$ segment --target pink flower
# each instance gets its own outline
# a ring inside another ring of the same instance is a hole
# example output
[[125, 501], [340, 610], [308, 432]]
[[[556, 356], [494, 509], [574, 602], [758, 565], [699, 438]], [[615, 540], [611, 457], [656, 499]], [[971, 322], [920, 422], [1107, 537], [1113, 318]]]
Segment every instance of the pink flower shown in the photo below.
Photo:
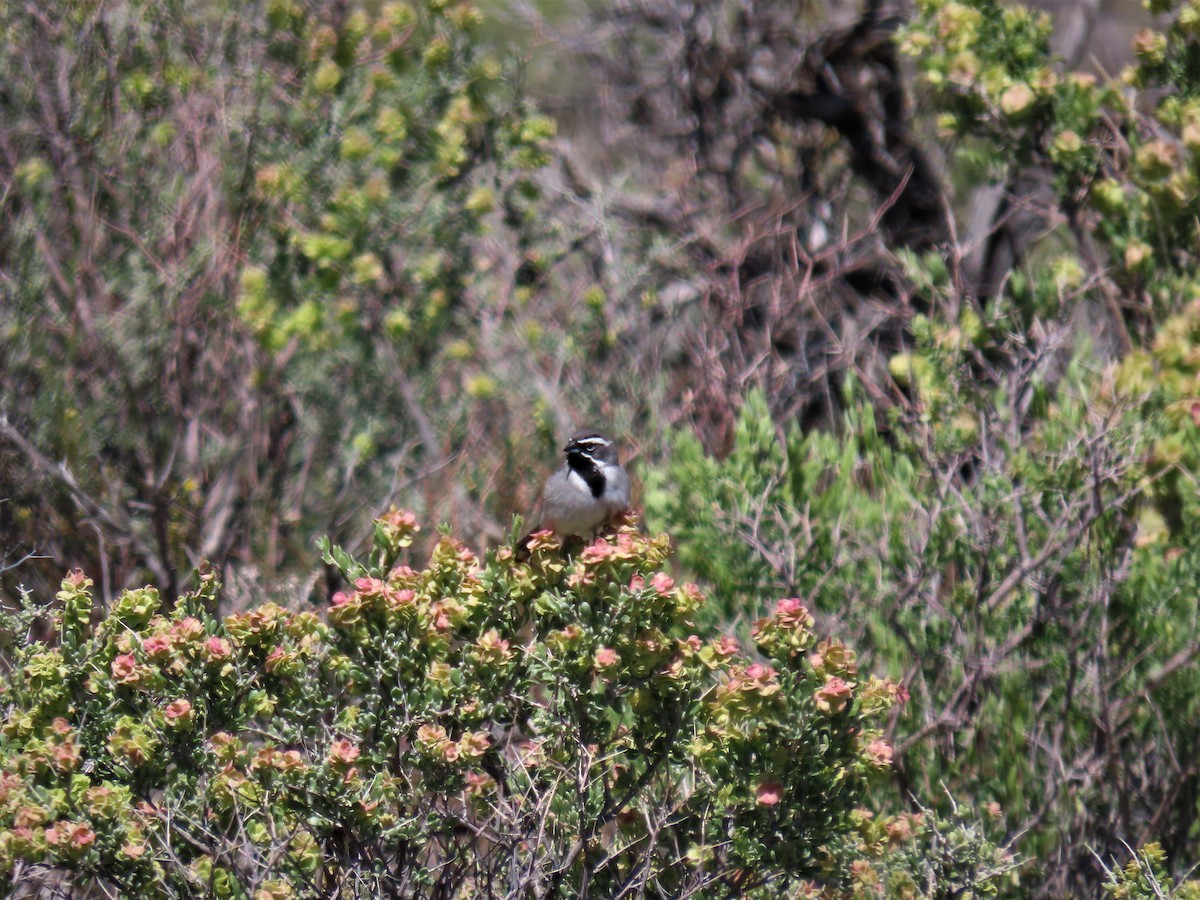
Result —
[[192, 717], [192, 707], [189, 701], [181, 698], [171, 702], [165, 709], [165, 717], [169, 723], [177, 723], [181, 724], [190, 721]]
[[756, 793], [756, 801], [759, 805], [768, 806], [772, 806], [778, 804], [782, 798], [783, 787], [780, 782], [772, 780], [764, 780], [759, 783]]
[[403, 528], [415, 531], [418, 527], [416, 514], [408, 510], [400, 510], [392, 508], [385, 515], [381, 517], [381, 520], [396, 528]]
[[331, 606], [338, 607], [345, 605], [350, 601], [351, 597], [350, 595], [343, 591], [336, 591], [331, 598]]
[[119, 683], [132, 683], [138, 680], [136, 669], [136, 659], [132, 653], [124, 653], [115, 657], [111, 665], [112, 678]]
[[287, 657], [287, 653], [281, 646], [275, 646], [268, 654], [264, 662], [264, 667], [268, 673], [274, 673], [280, 664]]
[[387, 588], [383, 581], [377, 578], [361, 577], [355, 581], [355, 587], [361, 595], [368, 598], [382, 595]]
[[385, 596], [386, 601], [389, 608], [396, 610], [412, 604], [415, 598], [415, 592], [411, 589], [406, 588], [404, 589], [389, 589]]
[[611, 557], [618, 552], [614, 546], [603, 539], [600, 539], [595, 542], [584, 549], [580, 555], [581, 560], [585, 566], [598, 564]]
[[472, 795], [479, 795], [490, 789], [495, 783], [492, 777], [483, 773], [470, 771], [466, 773], [465, 778], [468, 793]]
[[80, 759], [80, 754], [78, 746], [74, 741], [54, 746], [53, 757], [55, 767], [60, 771], [72, 771], [78, 766]]
[[182, 619], [171, 626], [171, 635], [174, 640], [181, 642], [188, 642], [197, 639], [202, 636], [204, 631], [202, 623], [194, 617], [189, 616]]
[[473, 759], [483, 756], [491, 745], [491, 738], [487, 733], [480, 731], [478, 732], [469, 732], [462, 737], [459, 742], [459, 749], [465, 757]]
[[209, 660], [216, 661], [227, 659], [232, 656], [232, 647], [230, 643], [227, 639], [215, 636], [208, 638], [204, 645], [205, 652]]
[[768, 697], [778, 692], [780, 687], [776, 679], [777, 672], [771, 667], [756, 663], [746, 668], [741, 675], [740, 686], [743, 691], [757, 694], [763, 697]]
[[327, 759], [329, 763], [336, 765], [348, 765], [356, 760], [360, 755], [360, 750], [354, 743], [348, 740], [339, 740], [332, 743], [330, 749]]
[[868, 763], [877, 768], [885, 769], [891, 766], [893, 759], [893, 748], [887, 741], [881, 738], [875, 738], [866, 746], [864, 754]]
[[71, 846], [76, 849], [84, 849], [94, 843], [96, 837], [95, 832], [87, 825], [82, 823], [78, 823], [71, 826], [68, 831], [68, 836]]
[[299, 751], [295, 750], [288, 750], [281, 753], [277, 753], [274, 759], [274, 765], [280, 770], [285, 772], [300, 769], [305, 767], [304, 761]]
[[830, 714], [836, 714], [842, 712], [848, 705], [853, 695], [853, 684], [845, 681], [839, 677], [833, 677], [814, 692], [814, 701], [818, 710]]
[[383, 525], [389, 539], [393, 541], [403, 540], [405, 544], [411, 542], [411, 535], [420, 530], [416, 516], [413, 512], [406, 510], [399, 510], [394, 507], [378, 518], [378, 522]]
[[811, 615], [800, 599], [796, 598], [786, 598], [777, 602], [775, 610], [775, 617], [782, 627], [792, 628], [800, 626], [809, 626], [814, 622]]
[[170, 638], [166, 635], [154, 635], [143, 640], [143, 651], [150, 657], [168, 653], [171, 648], [171, 643]]
[[500, 637], [499, 631], [493, 628], [481, 635], [476, 644], [475, 655], [481, 662], [495, 664], [503, 663], [512, 657], [509, 641]]
[[531, 534], [527, 540], [526, 546], [531, 554], [535, 554], [541, 551], [554, 551], [559, 549], [560, 544], [553, 531], [547, 529], [543, 529]]
[[715, 655], [721, 658], [728, 658], [738, 653], [740, 648], [736, 640], [730, 636], [724, 636], [712, 644], [713, 650]]
[[18, 827], [27, 829], [35, 827], [46, 821], [47, 813], [41, 807], [28, 805], [24, 805], [19, 808], [14, 818], [14, 825]]
[[419, 743], [431, 748], [439, 748], [442, 744], [448, 740], [446, 732], [442, 726], [433, 724], [428, 724], [418, 727], [416, 738]]
[[668, 595], [674, 588], [675, 584], [673, 579], [665, 573], [659, 571], [651, 579], [651, 585], [654, 590], [661, 595]]
[[618, 656], [615, 650], [609, 647], [602, 647], [594, 653], [594, 664], [596, 669], [601, 670], [610, 668], [616, 665], [618, 661]]

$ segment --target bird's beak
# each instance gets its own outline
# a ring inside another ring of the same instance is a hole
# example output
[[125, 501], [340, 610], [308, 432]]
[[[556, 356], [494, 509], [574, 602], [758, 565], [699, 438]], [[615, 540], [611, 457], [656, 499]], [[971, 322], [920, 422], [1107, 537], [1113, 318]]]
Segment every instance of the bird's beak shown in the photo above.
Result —
[[575, 449], [579, 448], [578, 442], [571, 441], [563, 448], [562, 452], [567, 453]]

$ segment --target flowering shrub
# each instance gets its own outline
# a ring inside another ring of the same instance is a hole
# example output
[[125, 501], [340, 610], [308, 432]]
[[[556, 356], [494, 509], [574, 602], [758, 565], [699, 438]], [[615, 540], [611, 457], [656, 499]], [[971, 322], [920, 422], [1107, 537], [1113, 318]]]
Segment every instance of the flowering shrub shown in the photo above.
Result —
[[[929, 831], [920, 816], [876, 817], [861, 807], [865, 785], [890, 766], [892, 752], [880, 729], [884, 713], [906, 697], [899, 685], [859, 673], [852, 653], [838, 643], [818, 642], [803, 604], [788, 598], [755, 625], [756, 649], [695, 635], [691, 619], [705, 599], [693, 584], [677, 584], [664, 569], [670, 542], [627, 527], [567, 558], [549, 532], [535, 535], [528, 564], [504, 547], [483, 559], [445, 536], [423, 570], [398, 562], [418, 526], [410, 514], [393, 513], [377, 521], [375, 547], [366, 565], [325, 544], [352, 588], [335, 594], [324, 614], [265, 605], [219, 619], [213, 614], [219, 587], [211, 573], [199, 576], [199, 589], [168, 605], [152, 587], [126, 592], [93, 627], [92, 581], [77, 571], [67, 576], [51, 613], [58, 642], [15, 648], [2, 688], [10, 711], [0, 734], [0, 876], [11, 884], [38, 876], [99, 880], [124, 894], [274, 898], [321, 894], [444, 896], [459, 889], [473, 896], [618, 895], [771, 894], [803, 885], [852, 890], [888, 870], [887, 853]], [[31, 605], [3, 622], [10, 637], [40, 612]]]

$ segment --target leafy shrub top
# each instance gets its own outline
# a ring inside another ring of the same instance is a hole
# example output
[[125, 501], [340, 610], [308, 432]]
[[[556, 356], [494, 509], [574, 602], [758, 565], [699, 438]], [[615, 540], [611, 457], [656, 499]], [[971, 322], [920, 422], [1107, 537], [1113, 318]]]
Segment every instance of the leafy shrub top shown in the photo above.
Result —
[[[869, 776], [890, 766], [891, 748], [878, 729], [882, 715], [905, 695], [896, 683], [861, 674], [846, 647], [816, 640], [804, 604], [787, 598], [756, 624], [753, 652], [728, 637], [701, 639], [691, 621], [705, 597], [663, 570], [670, 542], [627, 527], [568, 556], [548, 531], [534, 535], [527, 564], [505, 547], [483, 559], [446, 536], [420, 571], [398, 562], [418, 526], [412, 514], [392, 513], [377, 521], [375, 545], [365, 565], [326, 544], [353, 589], [336, 593], [324, 615], [267, 605], [217, 618], [218, 585], [212, 574], [170, 607], [153, 587], [128, 591], [93, 625], [92, 582], [77, 570], [64, 580], [53, 614], [59, 642], [16, 647], [2, 688], [11, 711], [0, 733], [0, 870], [8, 880], [57, 869], [101, 879], [123, 893], [278, 898], [339, 888], [350, 895], [386, 890], [418, 896], [469, 886], [474, 896], [510, 895], [513, 891], [658, 895], [794, 890], [805, 878], [846, 885], [867, 877], [870, 865], [851, 871], [847, 847], [883, 849], [922, 828], [919, 818], [874, 819], [858, 808]], [[4, 623], [12, 634], [38, 612], [31, 606]]]

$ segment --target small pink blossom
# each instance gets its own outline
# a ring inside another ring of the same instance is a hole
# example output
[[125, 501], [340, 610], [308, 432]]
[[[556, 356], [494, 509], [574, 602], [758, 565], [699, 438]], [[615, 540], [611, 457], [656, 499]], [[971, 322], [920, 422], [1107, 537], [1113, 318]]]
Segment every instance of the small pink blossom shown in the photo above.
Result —
[[203, 625], [197, 618], [188, 616], [171, 625], [171, 637], [178, 642], [188, 642], [199, 639], [204, 633]]
[[361, 577], [355, 581], [355, 587], [361, 595], [368, 598], [382, 595], [387, 588], [383, 581], [377, 578]]
[[526, 541], [526, 546], [531, 555], [543, 550], [550, 551], [559, 550], [560, 544], [553, 531], [548, 529], [542, 529], [531, 534]]
[[338, 607], [346, 605], [351, 600], [351, 595], [343, 591], [336, 591], [331, 598], [331, 606]]
[[446, 732], [442, 726], [433, 724], [427, 724], [419, 727], [417, 731], [417, 741], [422, 744], [432, 748], [440, 747], [442, 743], [448, 740]]
[[82, 823], [76, 823], [69, 828], [68, 833], [69, 842], [74, 849], [84, 849], [94, 843], [96, 836], [95, 832], [87, 825]]
[[268, 673], [274, 673], [281, 663], [285, 662], [288, 656], [287, 652], [280, 646], [275, 646], [268, 654], [264, 662], [264, 667]]
[[476, 796], [484, 793], [492, 787], [495, 783], [493, 778], [485, 773], [475, 772], [471, 771], [466, 773], [465, 778], [468, 793]]
[[165, 709], [165, 715], [168, 722], [175, 723], [183, 723], [191, 720], [192, 714], [192, 707], [189, 701], [181, 698], [171, 702]]
[[227, 639], [216, 636], [209, 637], [204, 645], [205, 652], [209, 660], [214, 661], [224, 660], [230, 658], [232, 654], [232, 647], [230, 643]]
[[749, 666], [732, 680], [731, 684], [736, 683], [741, 691], [755, 693], [762, 697], [768, 697], [778, 692], [780, 687], [776, 679], [777, 673], [772, 667], [756, 663]]
[[47, 812], [38, 806], [24, 805], [19, 808], [14, 817], [14, 825], [20, 827], [28, 829], [40, 825], [47, 820]]
[[597, 669], [602, 670], [610, 668], [616, 665], [618, 661], [618, 656], [615, 650], [609, 647], [602, 647], [594, 653], [594, 664]]
[[483, 756], [491, 745], [491, 738], [487, 733], [480, 731], [478, 732], [469, 732], [460, 739], [458, 746], [462, 755], [470, 759], [476, 759]]
[[601, 539], [583, 549], [580, 555], [580, 559], [585, 566], [599, 564], [618, 553], [617, 548], [605, 540]]
[[360, 750], [352, 741], [344, 740], [334, 741], [331, 745], [329, 753], [327, 758], [329, 763], [336, 765], [348, 765], [356, 760], [360, 755]]
[[759, 783], [756, 793], [756, 801], [759, 805], [766, 806], [772, 806], [778, 804], [782, 798], [783, 788], [782, 784], [778, 781], [772, 780], [764, 780]]
[[274, 760], [275, 767], [285, 772], [301, 769], [306, 767], [302, 756], [298, 750], [288, 750], [276, 754]]
[[116, 656], [112, 662], [111, 669], [113, 679], [120, 683], [131, 683], [137, 681], [136, 660], [132, 653], [124, 653]]
[[644, 588], [645, 584], [645, 580], [643, 576], [639, 574], [632, 575], [629, 585], [629, 590], [634, 593], [640, 593]]
[[848, 705], [853, 695], [853, 684], [847, 682], [839, 677], [833, 677], [814, 692], [814, 702], [820, 711], [830, 714], [836, 714], [842, 712]]
[[799, 598], [786, 598], [778, 601], [775, 610], [775, 617], [782, 627], [792, 628], [800, 626], [810, 626], [813, 622], [812, 616]]
[[507, 639], [501, 638], [499, 631], [493, 627], [478, 638], [474, 650], [474, 656], [481, 662], [488, 664], [501, 664], [511, 659], [513, 654], [510, 648], [510, 643]]
[[719, 657], [726, 658], [731, 657], [739, 652], [740, 648], [736, 640], [730, 636], [724, 636], [712, 644], [714, 653]]
[[662, 572], [658, 572], [653, 575], [651, 579], [651, 585], [654, 590], [661, 595], [667, 595], [674, 589], [675, 583], [673, 578]]
[[388, 606], [392, 609], [399, 609], [412, 604], [415, 599], [415, 592], [411, 589], [406, 588], [402, 589], [389, 589], [385, 597]]
[[171, 648], [171, 643], [170, 638], [166, 635], [154, 635], [143, 640], [143, 650], [149, 657], [153, 657], [168, 653]]
[[889, 768], [893, 760], [893, 749], [890, 743], [881, 738], [874, 738], [865, 749], [865, 757], [870, 764], [881, 769]]
[[75, 770], [78, 766], [80, 759], [80, 753], [78, 745], [72, 740], [66, 743], [55, 745], [53, 752], [53, 759], [56, 770], [67, 772]]

